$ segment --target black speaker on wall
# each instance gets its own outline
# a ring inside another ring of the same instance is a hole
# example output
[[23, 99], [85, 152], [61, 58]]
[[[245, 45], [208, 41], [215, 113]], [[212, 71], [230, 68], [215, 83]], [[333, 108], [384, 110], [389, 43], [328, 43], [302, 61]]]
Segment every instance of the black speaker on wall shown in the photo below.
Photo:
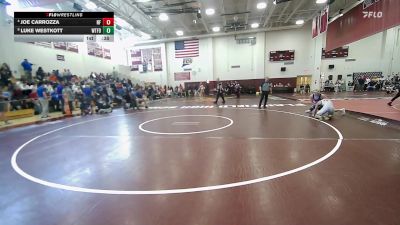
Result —
[[333, 75], [329, 75], [328, 78], [330, 81], [333, 80]]
[[329, 69], [334, 69], [334, 65], [329, 65]]
[[281, 72], [285, 72], [286, 71], [286, 67], [281, 67]]

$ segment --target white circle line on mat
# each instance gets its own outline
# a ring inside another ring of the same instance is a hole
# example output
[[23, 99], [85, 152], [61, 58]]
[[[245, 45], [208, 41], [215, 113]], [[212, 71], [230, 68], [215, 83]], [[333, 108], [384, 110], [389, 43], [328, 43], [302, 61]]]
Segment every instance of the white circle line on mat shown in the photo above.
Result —
[[33, 182], [53, 188], [77, 192], [101, 194], [122, 195], [155, 195], [170, 194], [187, 193], [207, 191], [217, 190], [238, 187], [262, 182], [275, 179], [305, 170], [326, 160], [338, 151], [343, 141], [343, 136], [339, 130], [331, 124], [303, 115], [295, 113], [275, 110], [264, 110], [267, 112], [276, 112], [288, 114], [310, 119], [323, 123], [335, 131], [338, 136], [337, 142], [333, 149], [319, 159], [299, 167], [287, 171], [272, 175], [254, 179], [226, 184], [179, 189], [153, 190], [145, 190], [141, 191], [137, 190], [117, 190], [103, 189], [85, 188], [55, 183], [40, 179], [29, 174], [24, 171], [18, 166], [17, 161], [18, 154], [20, 153], [23, 148], [32, 142], [42, 137], [55, 132], [71, 127], [108, 118], [119, 117], [117, 116], [101, 118], [77, 123], [56, 129], [37, 136], [26, 142], [16, 149], [12, 156], [11, 161], [12, 168], [21, 176]]
[[[177, 115], [179, 116], [175, 116], [163, 117], [150, 120], [144, 122], [139, 125], [139, 129], [144, 132], [153, 134], [162, 135], [187, 135], [204, 133], [217, 131], [220, 130], [227, 128], [233, 125], [233, 120], [227, 117], [222, 116], [210, 115]], [[161, 120], [166, 119], [175, 118], [179, 118], [181, 117], [208, 117], [221, 118], [229, 121], [229, 124], [226, 125], [218, 128], [206, 130], [190, 132], [175, 132], [177, 133], [172, 132], [166, 133], [168, 132], [163, 132], [151, 131], [144, 128], [142, 127], [145, 125], [152, 122]]]

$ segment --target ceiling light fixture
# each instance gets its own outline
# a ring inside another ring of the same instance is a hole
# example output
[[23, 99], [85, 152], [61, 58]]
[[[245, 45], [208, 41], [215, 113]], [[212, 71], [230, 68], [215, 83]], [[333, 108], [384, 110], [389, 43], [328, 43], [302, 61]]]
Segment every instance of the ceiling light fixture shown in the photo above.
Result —
[[211, 29], [215, 32], [219, 32], [220, 31], [220, 27], [214, 27]]
[[327, 2], [327, 0], [316, 0], [317, 5], [318, 4], [322, 4]]
[[296, 23], [296, 25], [300, 25], [304, 24], [304, 20], [297, 20]]
[[257, 9], [265, 9], [267, 7], [267, 3], [265, 2], [259, 2], [257, 5]]
[[215, 10], [212, 8], [207, 8], [209, 9], [205, 9], [207, 10], [205, 11], [207, 15], [211, 15], [215, 14]]
[[89, 9], [89, 10], [93, 10], [97, 9], [97, 5], [95, 3], [91, 2], [87, 2], [85, 5], [85, 7]]
[[252, 25], [251, 23], [251, 28], [258, 28], [259, 27], [259, 23], [253, 23]]
[[176, 35], [179, 36], [183, 36], [184, 34], [184, 32], [180, 30], [178, 30], [177, 32], [176, 30]]
[[169, 18], [167, 14], [166, 13], [162, 13], [159, 15], [159, 19], [162, 21], [167, 21]]

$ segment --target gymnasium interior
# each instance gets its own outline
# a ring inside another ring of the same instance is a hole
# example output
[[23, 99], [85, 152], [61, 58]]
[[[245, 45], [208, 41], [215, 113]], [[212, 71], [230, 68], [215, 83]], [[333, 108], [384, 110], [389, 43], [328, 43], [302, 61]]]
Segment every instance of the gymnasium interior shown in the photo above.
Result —
[[0, 225], [9, 225], [257, 225], [395, 225], [400, 223], [400, 1], [396, 0], [0, 0]]

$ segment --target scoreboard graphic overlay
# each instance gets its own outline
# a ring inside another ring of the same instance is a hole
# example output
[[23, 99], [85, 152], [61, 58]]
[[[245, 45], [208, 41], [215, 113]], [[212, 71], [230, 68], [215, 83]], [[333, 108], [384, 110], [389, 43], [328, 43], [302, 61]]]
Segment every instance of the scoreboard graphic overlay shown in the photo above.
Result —
[[20, 42], [114, 42], [114, 12], [14, 12], [14, 40]]

